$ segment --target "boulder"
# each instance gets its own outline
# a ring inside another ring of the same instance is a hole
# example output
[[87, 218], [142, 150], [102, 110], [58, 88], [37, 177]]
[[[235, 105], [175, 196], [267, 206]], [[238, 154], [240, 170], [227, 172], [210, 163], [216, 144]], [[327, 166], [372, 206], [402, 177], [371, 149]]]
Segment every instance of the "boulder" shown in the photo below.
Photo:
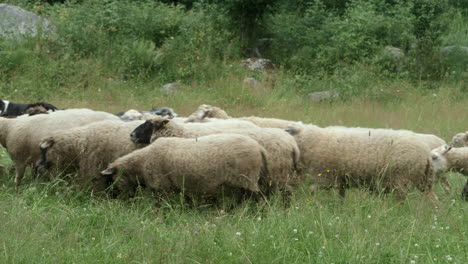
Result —
[[335, 99], [339, 97], [339, 93], [336, 91], [329, 90], [331, 91], [327, 91], [313, 92], [309, 94], [308, 95], [309, 100], [310, 100], [313, 102], [320, 102], [322, 101]]
[[399, 60], [405, 57], [405, 53], [400, 49], [395, 47], [390, 46], [386, 46], [383, 51], [383, 54], [392, 58], [395, 59]]
[[176, 82], [172, 82], [174, 83], [169, 83], [164, 85], [161, 89], [161, 92], [165, 94], [166, 95], [172, 95], [176, 93], [177, 92], [179, 88], [179, 84]]
[[42, 34], [42, 36], [49, 37], [52, 35], [55, 30], [54, 26], [46, 19], [35, 14], [31, 12], [24, 10], [19, 7], [11, 5], [5, 4], [0, 4], [0, 37], [5, 38], [15, 38], [23, 36], [36, 36], [40, 31]]
[[440, 56], [445, 57], [452, 56], [450, 55], [455, 55], [468, 56], [468, 47], [466, 46], [452, 45], [454, 46], [450, 46], [442, 47], [440, 50]]
[[248, 77], [244, 79], [242, 83], [242, 87], [245, 88], [250, 89], [256, 92], [265, 92], [265, 88], [262, 84], [262, 83], [251, 77]]
[[253, 71], [266, 72], [270, 72], [276, 70], [277, 68], [272, 62], [271, 60], [260, 58], [249, 58], [242, 61], [241, 60], [241, 65], [245, 67], [247, 69]]

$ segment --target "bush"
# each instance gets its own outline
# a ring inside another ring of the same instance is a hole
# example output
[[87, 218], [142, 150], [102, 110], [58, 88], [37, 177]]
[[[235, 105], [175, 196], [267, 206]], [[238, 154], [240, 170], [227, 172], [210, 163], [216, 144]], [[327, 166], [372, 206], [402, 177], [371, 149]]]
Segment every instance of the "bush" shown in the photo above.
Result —
[[412, 17], [409, 6], [402, 2], [391, 5], [379, 0], [372, 1], [354, 1], [349, 4], [342, 15], [327, 12], [327, 7], [320, 1], [316, 1], [304, 11], [304, 15], [300, 19], [295, 12], [277, 14], [271, 17], [271, 25], [270, 30], [274, 37], [271, 54], [275, 60], [281, 61], [288, 68], [295, 72], [303, 72], [310, 73], [320, 71], [332, 71], [340, 64], [348, 64], [360, 61], [365, 61], [372, 56], [385, 45], [392, 45], [404, 48], [408, 47], [413, 39], [412, 32]]

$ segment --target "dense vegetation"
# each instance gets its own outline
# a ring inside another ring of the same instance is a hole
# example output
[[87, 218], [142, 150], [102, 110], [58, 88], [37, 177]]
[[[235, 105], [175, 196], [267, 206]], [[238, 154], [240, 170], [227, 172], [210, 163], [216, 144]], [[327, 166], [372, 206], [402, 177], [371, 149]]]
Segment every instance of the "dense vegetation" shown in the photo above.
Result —
[[[449, 141], [455, 133], [467, 130], [467, 57], [459, 53], [441, 57], [440, 48], [454, 45], [468, 46], [468, 6], [465, 0], [215, 0], [42, 0], [5, 0], [45, 17], [55, 25], [56, 34], [14, 40], [0, 38], [0, 99], [22, 102], [44, 100], [63, 108], [82, 107], [117, 112], [132, 108], [146, 111], [152, 106], [171, 106], [181, 115], [189, 114], [202, 102], [224, 107], [231, 116], [257, 115], [310, 122], [321, 126], [336, 125], [405, 129], [435, 134]], [[456, 173], [449, 174], [453, 189], [448, 195], [438, 185], [435, 190], [443, 206], [435, 211], [420, 192], [412, 192], [403, 204], [396, 203], [391, 195], [374, 195], [354, 189], [342, 203], [334, 191], [323, 191], [312, 197], [305, 185], [295, 192], [290, 207], [284, 209], [277, 197], [265, 203], [248, 202], [231, 210], [228, 204], [186, 206], [180, 197], [171, 197], [157, 206], [149, 195], [142, 193], [131, 199], [111, 199], [84, 191], [68, 180], [31, 179], [29, 174], [20, 189], [15, 191], [12, 173], [6, 172], [0, 179], [0, 263], [364, 263], [468, 263], [467, 203], [461, 200], [460, 193], [466, 178]], [[260, 55], [278, 65], [273, 86], [262, 73], [248, 71], [239, 64], [242, 59]], [[332, 102], [314, 103], [307, 99], [308, 92], [333, 89], [340, 92], [341, 98]], [[242, 80], [249, 75], [258, 79], [268, 88], [262, 92], [242, 88]], [[160, 87], [167, 82], [179, 82], [181, 90], [171, 97], [161, 93]], [[384, 51], [387, 46], [398, 47], [406, 56], [397, 60]], [[11, 162], [3, 148], [0, 152], [0, 164], [10, 167]]]
[[[25, 96], [35, 98], [86, 90], [100, 85], [103, 80], [132, 81], [153, 86], [176, 81], [193, 86], [194, 82], [209, 87], [221, 76], [232, 75], [243, 76], [237, 64], [243, 58], [260, 55], [273, 61], [284, 73], [282, 80], [287, 79], [296, 89], [308, 91], [323, 89], [315, 86], [317, 82], [334, 83], [338, 80], [355, 79], [356, 75], [381, 79], [402, 79], [414, 82], [426, 81], [430, 83], [459, 81], [466, 77], [467, 58], [456, 53], [440, 57], [440, 47], [455, 45], [468, 46], [467, 5], [465, 1], [445, 0], [358, 0], [354, 1], [318, 0], [269, 1], [254, 0], [217, 1], [213, 0], [175, 1], [131, 0], [33, 1], [11, 1], [50, 19], [56, 26], [57, 34], [48, 38], [33, 38], [20, 41], [0, 40], [0, 67], [2, 96]], [[362, 94], [367, 92], [369, 85], [353, 88], [337, 85], [336, 89], [349, 94]], [[382, 50], [387, 46], [397, 47], [407, 55], [397, 61]], [[437, 85], [423, 84], [425, 88], [436, 89]]]

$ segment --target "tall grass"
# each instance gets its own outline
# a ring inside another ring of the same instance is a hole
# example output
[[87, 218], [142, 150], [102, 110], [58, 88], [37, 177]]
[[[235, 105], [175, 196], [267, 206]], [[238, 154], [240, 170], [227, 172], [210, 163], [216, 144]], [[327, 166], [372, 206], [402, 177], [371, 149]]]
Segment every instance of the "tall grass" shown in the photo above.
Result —
[[[262, 74], [247, 71], [240, 66], [239, 39], [225, 28], [229, 21], [204, 1], [190, 10], [148, 1], [108, 1], [86, 0], [50, 6], [36, 1], [20, 1], [25, 7], [51, 18], [58, 26], [59, 37], [49, 39], [31, 38], [20, 41], [0, 40], [0, 97], [14, 102], [47, 101], [61, 108], [85, 107], [114, 113], [130, 109], [146, 110], [155, 106], [171, 106], [181, 115], [189, 115], [199, 104], [206, 103], [222, 107], [232, 116], [262, 116], [297, 120], [322, 126], [335, 125], [405, 129], [435, 134], [449, 141], [454, 134], [466, 130], [467, 93], [466, 71], [456, 75], [450, 72], [435, 79], [415, 78], [410, 70], [394, 73], [367, 59], [350, 64], [339, 60], [332, 72], [302, 67], [316, 63], [335, 61], [333, 49], [348, 48], [344, 52], [356, 52], [353, 42], [362, 44], [369, 58], [377, 47], [366, 46], [366, 38], [346, 43], [354, 38], [344, 31], [336, 36], [344, 41], [310, 54], [306, 45], [287, 46], [294, 49], [300, 46], [297, 54], [278, 53], [276, 62], [304, 63], [289, 65], [296, 70], [287, 71], [281, 63], [274, 86], [265, 83], [266, 93], [242, 87], [243, 78], [253, 76], [261, 81]], [[343, 202], [335, 191], [321, 191], [312, 197], [306, 184], [294, 192], [291, 205], [285, 209], [277, 196], [266, 202], [247, 202], [232, 209], [228, 200], [212, 205], [198, 202], [193, 206], [187, 206], [179, 196], [169, 197], [160, 204], [144, 192], [131, 199], [112, 199], [86, 191], [66, 179], [48, 181], [27, 176], [19, 190], [14, 189], [13, 174], [8, 172], [11, 162], [3, 148], [0, 152], [0, 164], [8, 166], [0, 180], [0, 263], [299, 263], [468, 263], [467, 203], [461, 200], [460, 193], [466, 179], [454, 172], [448, 176], [453, 188], [447, 195], [439, 185], [435, 190], [441, 201], [441, 209], [435, 210], [421, 193], [413, 191], [401, 205], [390, 195], [374, 195], [358, 190], [350, 190]], [[382, 11], [378, 1], [356, 1], [351, 10], [338, 14], [350, 18], [353, 23], [375, 23], [402, 16], [409, 10], [405, 2], [396, 1], [402, 13], [367, 16]], [[322, 9], [298, 0], [309, 13], [304, 17], [284, 13], [271, 15], [279, 35], [311, 26]], [[456, 15], [440, 40], [443, 45], [466, 45], [466, 18]], [[337, 90], [341, 98], [332, 102], [313, 103], [306, 97], [311, 91]], [[326, 21], [378, 42], [365, 26], [353, 27], [337, 17]], [[392, 20], [388, 33], [409, 32], [410, 16], [398, 21]], [[172, 81], [180, 82], [179, 91], [170, 97], [159, 91], [163, 84]], [[320, 41], [312, 29], [297, 39]], [[301, 55], [330, 54], [315, 62]], [[403, 35], [393, 41], [403, 43], [412, 36]], [[279, 50], [284, 43], [274, 43], [270, 51]], [[339, 28], [323, 28], [325, 35]], [[292, 40], [287, 37], [276, 39], [285, 42]], [[351, 54], [353, 62], [360, 54]]]
[[[47, 181], [27, 178], [17, 193], [13, 186], [13, 174], [1, 177], [0, 208], [0, 221], [2, 225], [0, 263], [34, 262], [54, 262], [157, 263], [161, 262], [180, 263], [237, 263], [241, 262], [256, 263], [463, 263], [468, 260], [466, 225], [468, 204], [460, 199], [460, 193], [465, 180], [460, 174], [452, 174], [448, 177], [454, 189], [447, 195], [440, 186], [436, 186], [436, 192], [441, 201], [441, 209], [434, 210], [424, 196], [416, 191], [412, 192], [403, 204], [399, 204], [389, 195], [372, 195], [359, 190], [352, 190], [343, 202], [335, 191], [322, 191], [312, 197], [305, 185], [295, 191], [290, 207], [284, 209], [278, 196], [267, 203], [248, 202], [232, 209], [224, 202], [213, 205], [199, 203], [190, 208], [175, 196], [159, 204], [149, 195], [141, 194], [131, 200], [111, 199], [89, 193], [64, 180]], [[182, 115], [189, 114], [200, 102], [223, 106], [233, 116], [257, 115], [300, 120], [324, 126], [331, 125], [401, 128], [438, 135], [448, 141], [456, 132], [465, 131], [467, 119], [462, 113], [466, 110], [467, 99], [457, 85], [441, 84], [440, 88], [427, 92], [407, 82], [376, 82], [377, 90], [388, 88], [389, 98], [379, 101], [372, 97], [363, 97], [329, 103], [313, 103], [289, 86], [290, 80], [281, 78], [278, 85], [268, 94], [258, 94], [242, 88], [239, 80], [231, 76], [224, 80], [218, 80], [207, 87], [185, 86], [177, 96], [167, 97], [152, 92], [147, 83], [142, 86], [143, 94], [125, 88], [141, 85], [137, 83], [110, 84], [123, 87], [119, 89], [105, 89], [105, 85], [97, 87], [81, 98], [60, 97], [48, 99], [62, 107], [87, 107], [114, 112], [131, 107], [146, 109], [153, 105], [170, 105]], [[6, 155], [2, 154], [1, 164], [9, 164]]]

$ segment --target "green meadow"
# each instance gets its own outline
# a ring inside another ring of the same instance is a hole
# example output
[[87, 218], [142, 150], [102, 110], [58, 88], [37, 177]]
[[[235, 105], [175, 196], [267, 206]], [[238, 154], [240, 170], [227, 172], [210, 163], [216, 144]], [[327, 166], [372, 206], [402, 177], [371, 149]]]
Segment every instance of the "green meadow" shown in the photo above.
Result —
[[[0, 99], [21, 102], [47, 101], [61, 108], [88, 108], [115, 113], [129, 109], [148, 110], [152, 107], [170, 106], [181, 116], [189, 116], [201, 103], [222, 107], [233, 117], [249, 116], [274, 117], [325, 126], [334, 125], [402, 129], [434, 134], [449, 142], [454, 134], [468, 130], [468, 74], [464, 58], [460, 56], [451, 61], [442, 60], [437, 54], [440, 46], [457, 45], [468, 46], [467, 7], [460, 1], [342, 1], [318, 1], [294, 0], [294, 5], [278, 0], [262, 6], [269, 12], [243, 14], [235, 3], [265, 4], [265, 1], [178, 1], [181, 5], [173, 5], [173, 1], [112, 1], [85, 0], [81, 1], [8, 1], [48, 18], [58, 27], [56, 37], [33, 37], [20, 40], [0, 39]], [[0, 151], [0, 164], [6, 167], [0, 178], [0, 263], [412, 263], [468, 263], [468, 202], [461, 200], [461, 190], [468, 179], [459, 173], [448, 173], [452, 189], [448, 194], [438, 183], [434, 188], [442, 206], [436, 210], [421, 192], [414, 189], [402, 203], [395, 201], [392, 194], [373, 194], [357, 189], [350, 190], [343, 201], [333, 189], [311, 194], [306, 183], [294, 191], [290, 205], [284, 207], [278, 194], [265, 201], [247, 201], [232, 208], [232, 202], [222, 197], [215, 203], [195, 202], [189, 205], [178, 195], [167, 197], [159, 203], [143, 189], [133, 198], [112, 198], [85, 190], [68, 179], [33, 178], [28, 171], [21, 187], [15, 189], [11, 159], [2, 147]], [[273, 42], [263, 53], [279, 67], [272, 74], [276, 83], [264, 81], [268, 76], [245, 69], [239, 62], [248, 56], [255, 39], [253, 35], [272, 38]], [[407, 54], [403, 69], [396, 70], [378, 51], [388, 45], [400, 46]], [[341, 96], [333, 101], [313, 102], [306, 96], [313, 91], [337, 90]], [[251, 76], [262, 82], [264, 89], [260, 91], [243, 86], [242, 79]], [[161, 93], [161, 87], [168, 82], [178, 82], [178, 91], [172, 95]], [[246, 17], [259, 23], [250, 24], [241, 19]], [[417, 43], [418, 48], [412, 49], [410, 43]]]

